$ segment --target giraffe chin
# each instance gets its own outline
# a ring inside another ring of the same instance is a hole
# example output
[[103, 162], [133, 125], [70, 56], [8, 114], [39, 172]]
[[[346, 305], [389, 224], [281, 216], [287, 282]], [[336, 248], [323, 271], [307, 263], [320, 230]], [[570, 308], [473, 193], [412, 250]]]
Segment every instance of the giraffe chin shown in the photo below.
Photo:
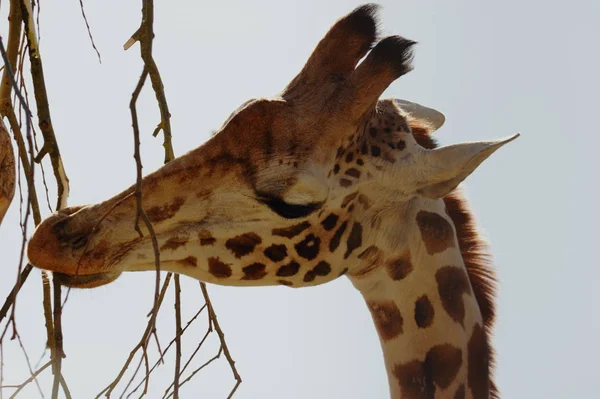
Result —
[[98, 287], [113, 282], [120, 276], [121, 272], [111, 272], [83, 275], [72, 275], [54, 272], [52, 277], [68, 288], [77, 288], [86, 289]]

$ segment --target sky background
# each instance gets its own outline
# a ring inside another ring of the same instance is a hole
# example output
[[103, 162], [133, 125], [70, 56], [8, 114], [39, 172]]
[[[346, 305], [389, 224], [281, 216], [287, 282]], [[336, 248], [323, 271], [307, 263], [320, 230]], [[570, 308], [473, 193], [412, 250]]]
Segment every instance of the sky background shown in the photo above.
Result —
[[[522, 136], [487, 160], [466, 182], [465, 187], [482, 230], [491, 243], [499, 279], [498, 314], [493, 343], [497, 353], [496, 379], [504, 398], [590, 398], [599, 396], [600, 266], [596, 252], [600, 236], [598, 131], [600, 68], [598, 49], [600, 4], [597, 0], [562, 2], [505, 0], [501, 2], [397, 0], [382, 2], [381, 25], [385, 34], [399, 34], [417, 41], [413, 71], [392, 85], [384, 95], [411, 100], [443, 111], [448, 122], [435, 134], [443, 144], [504, 137], [520, 131]], [[154, 54], [162, 74], [171, 111], [175, 154], [181, 155], [203, 143], [241, 103], [250, 98], [275, 95], [293, 78], [332, 23], [361, 3], [354, 1], [208, 1], [156, 1]], [[344, 278], [317, 287], [297, 290], [284, 287], [240, 288], [209, 286], [212, 300], [243, 381], [235, 398], [386, 398], [388, 389], [380, 345], [369, 314], [358, 292]], [[41, 47], [54, 126], [72, 188], [69, 205], [99, 202], [134, 183], [133, 144], [128, 104], [142, 67], [138, 45], [125, 52], [121, 47], [139, 25], [141, 2], [85, 0], [86, 10], [103, 63], [99, 64], [86, 33], [78, 2], [45, 0], [41, 12]], [[154, 273], [126, 274], [114, 283], [94, 290], [72, 292], [63, 315], [66, 357], [63, 370], [75, 399], [92, 397], [110, 382], [143, 332], [153, 295]], [[40, 272], [34, 271], [18, 299], [17, 327], [35, 363], [43, 351], [45, 341], [41, 303]], [[0, 298], [4, 298], [14, 283], [20, 238], [17, 197], [0, 228]], [[154, 97], [148, 85], [139, 103], [144, 173], [157, 169], [163, 161], [162, 139], [150, 136], [159, 119]], [[225, 398], [234, 382], [224, 360], [208, 367], [183, 389], [182, 397]], [[17, 344], [4, 346], [5, 383], [17, 383], [28, 377]], [[184, 319], [203, 304], [197, 282], [184, 278]], [[172, 292], [162, 309], [159, 329], [164, 348], [173, 331]], [[170, 366], [152, 382], [150, 398], [160, 397], [172, 378]], [[185, 352], [189, 354], [206, 328], [205, 314], [186, 338]], [[213, 334], [199, 355], [199, 365], [216, 353], [217, 336]], [[6, 40], [8, 2], [2, 2], [0, 32]], [[50, 179], [51, 203], [55, 203], [55, 183]], [[31, 389], [23, 397], [36, 397]]]

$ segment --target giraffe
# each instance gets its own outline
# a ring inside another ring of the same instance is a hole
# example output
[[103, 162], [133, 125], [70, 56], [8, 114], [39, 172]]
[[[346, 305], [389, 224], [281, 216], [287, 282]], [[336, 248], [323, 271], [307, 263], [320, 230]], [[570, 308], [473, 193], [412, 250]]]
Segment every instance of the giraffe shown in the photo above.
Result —
[[[458, 185], [497, 149], [518, 137], [438, 147], [431, 134], [445, 123], [440, 112], [405, 100], [379, 99], [386, 87], [411, 70], [413, 41], [395, 35], [378, 40], [377, 5], [369, 4], [360, 6], [336, 22], [318, 44], [299, 73], [277, 97], [249, 100], [236, 110], [209, 141], [144, 177], [142, 196], [144, 210], [153, 225], [160, 249], [161, 268], [209, 283], [233, 286], [281, 285], [297, 288], [323, 284], [345, 275], [364, 298], [381, 341], [391, 398], [482, 398], [499, 397], [491, 377], [492, 353], [489, 336], [493, 320], [494, 274], [485, 244], [478, 234], [472, 215]], [[46, 218], [37, 228], [28, 245], [28, 258], [34, 266], [50, 271], [64, 286], [90, 288], [110, 283], [125, 271], [155, 270], [152, 244], [147, 229], [141, 238], [133, 228], [137, 214], [133, 186], [101, 203], [63, 209]]]

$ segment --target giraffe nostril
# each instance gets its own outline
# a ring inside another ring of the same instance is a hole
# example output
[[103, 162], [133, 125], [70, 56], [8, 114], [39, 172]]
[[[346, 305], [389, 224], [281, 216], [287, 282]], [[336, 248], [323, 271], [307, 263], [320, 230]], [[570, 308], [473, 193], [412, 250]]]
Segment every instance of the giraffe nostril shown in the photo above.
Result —
[[75, 250], [83, 248], [87, 243], [89, 239], [89, 234], [85, 234], [78, 237], [72, 238], [71, 245], [72, 249], [76, 249]]

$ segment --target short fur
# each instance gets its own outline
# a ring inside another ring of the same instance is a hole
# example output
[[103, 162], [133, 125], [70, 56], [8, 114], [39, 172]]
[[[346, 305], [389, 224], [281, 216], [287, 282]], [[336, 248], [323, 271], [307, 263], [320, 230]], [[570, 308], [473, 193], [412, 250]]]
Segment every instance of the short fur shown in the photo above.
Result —
[[[473, 213], [469, 208], [467, 200], [459, 188], [444, 197], [444, 201], [449, 216], [454, 223], [460, 249], [474, 293], [482, 315], [488, 344], [490, 360], [490, 399], [500, 399], [498, 390], [492, 378], [492, 374], [494, 367], [493, 348], [490, 344], [492, 334], [495, 315], [496, 273], [492, 264], [492, 257], [486, 242], [479, 233]], [[421, 120], [413, 119], [409, 117], [408, 121], [416, 141], [425, 148], [430, 149], [438, 147], [438, 143], [431, 135], [432, 128]]]

